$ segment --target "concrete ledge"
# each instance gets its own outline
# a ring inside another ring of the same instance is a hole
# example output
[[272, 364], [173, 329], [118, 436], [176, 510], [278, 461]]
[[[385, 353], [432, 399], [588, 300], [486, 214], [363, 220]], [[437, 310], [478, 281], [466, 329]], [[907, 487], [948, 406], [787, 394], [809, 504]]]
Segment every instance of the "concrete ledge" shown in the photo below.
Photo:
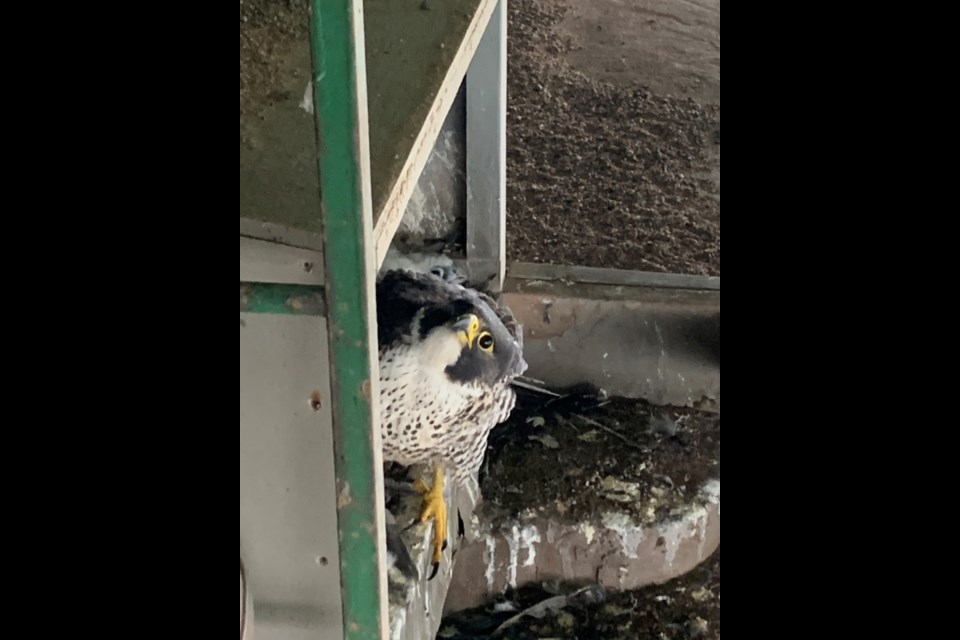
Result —
[[463, 546], [458, 553], [459, 570], [454, 573], [444, 610], [450, 612], [480, 606], [508, 588], [546, 581], [564, 581], [588, 584], [598, 582], [605, 587], [625, 590], [668, 581], [691, 570], [716, 550], [720, 542], [720, 481], [712, 480], [702, 488], [695, 501], [669, 519], [652, 525], [637, 524], [626, 513], [606, 512], [586, 522], [568, 522], [528, 512], [515, 519], [490, 523], [474, 518], [477, 538]]
[[653, 288], [684, 289], [720, 292], [720, 277], [715, 277], [597, 268], [572, 265], [555, 265], [520, 262], [513, 262], [508, 265], [508, 275], [518, 281], [522, 280], [547, 282], [558, 281], [574, 283]]
[[501, 298], [524, 327], [524, 355], [530, 366], [527, 375], [544, 381], [551, 387], [565, 387], [588, 382], [604, 389], [612, 396], [644, 399], [654, 404], [720, 410], [720, 369], [719, 346], [720, 292], [711, 290], [663, 289], [636, 285], [588, 284], [555, 280], [520, 280], [509, 277]]

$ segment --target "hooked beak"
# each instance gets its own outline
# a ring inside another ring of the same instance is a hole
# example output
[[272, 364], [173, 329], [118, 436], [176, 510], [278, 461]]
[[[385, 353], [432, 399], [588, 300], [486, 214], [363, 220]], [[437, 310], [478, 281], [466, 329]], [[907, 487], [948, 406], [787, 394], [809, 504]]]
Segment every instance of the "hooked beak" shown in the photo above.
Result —
[[472, 348], [475, 341], [480, 331], [480, 322], [476, 315], [468, 314], [464, 316], [452, 326], [462, 344]]

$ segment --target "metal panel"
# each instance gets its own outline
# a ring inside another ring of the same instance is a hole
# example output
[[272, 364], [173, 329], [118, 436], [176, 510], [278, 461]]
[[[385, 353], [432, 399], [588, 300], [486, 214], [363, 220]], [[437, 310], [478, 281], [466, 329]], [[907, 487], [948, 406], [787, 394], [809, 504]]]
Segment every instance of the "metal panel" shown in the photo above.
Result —
[[240, 260], [239, 269], [241, 282], [277, 283], [308, 285], [323, 285], [323, 257], [321, 252], [241, 237], [240, 242]]
[[493, 279], [489, 286], [497, 292], [502, 285], [505, 273], [506, 237], [506, 158], [507, 54], [506, 43], [507, 21], [506, 0], [499, 0], [467, 73], [467, 259], [472, 277], [486, 280]]
[[241, 217], [239, 228], [240, 236], [255, 239], [263, 240], [318, 251], [323, 251], [322, 236], [316, 233], [295, 229], [279, 224], [253, 220]]
[[240, 549], [253, 606], [257, 640], [340, 637], [342, 633], [335, 484], [328, 367], [327, 334], [324, 318], [315, 316], [240, 314]]
[[243, 566], [241, 559], [240, 572], [240, 640], [252, 640], [253, 636], [253, 608], [251, 595], [247, 587]]

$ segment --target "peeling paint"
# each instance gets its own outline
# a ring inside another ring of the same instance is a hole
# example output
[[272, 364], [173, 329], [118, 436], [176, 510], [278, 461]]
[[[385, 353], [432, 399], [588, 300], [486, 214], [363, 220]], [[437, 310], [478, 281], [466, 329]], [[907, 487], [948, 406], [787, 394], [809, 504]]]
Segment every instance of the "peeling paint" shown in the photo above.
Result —
[[511, 530], [511, 534], [507, 539], [509, 550], [509, 563], [508, 570], [509, 572], [508, 583], [511, 588], [516, 588], [516, 583], [518, 562], [520, 543], [520, 526], [514, 525]]
[[707, 535], [708, 513], [705, 508], [701, 515], [697, 519], [695, 525], [696, 534], [699, 538], [697, 561], [700, 562], [704, 559], [704, 553]]
[[533, 526], [527, 526], [522, 528], [518, 525], [514, 525], [507, 540], [509, 550], [508, 585], [513, 588], [517, 588], [517, 577], [520, 551], [527, 550], [527, 556], [522, 566], [533, 566], [536, 559], [536, 552], [535, 543], [541, 542], [541, 536], [539, 530]]
[[[715, 504], [717, 507], [717, 516], [720, 516], [720, 480], [711, 480], [701, 489], [700, 494], [709, 506]], [[698, 547], [698, 561], [703, 561], [705, 553], [705, 547], [707, 536], [707, 529], [709, 522], [708, 512], [704, 508], [702, 517], [697, 519], [698, 533], [700, 536], [700, 541]]]
[[588, 545], [591, 544], [596, 534], [596, 528], [592, 524], [588, 523], [581, 523], [580, 528], [579, 526], [580, 532], [584, 535]]
[[711, 480], [706, 483], [700, 492], [703, 497], [708, 503], [717, 505], [718, 509], [718, 516], [720, 513], [720, 480]]
[[302, 110], [311, 115], [315, 114], [314, 113], [313, 88], [312, 80], [307, 83], [304, 94], [299, 106]]
[[[672, 568], [680, 546], [684, 539], [695, 537], [699, 537], [697, 561], [703, 560], [709, 516], [707, 505], [698, 505], [678, 520], [658, 525], [656, 532], [665, 539], [665, 560], [667, 568]], [[719, 509], [720, 481], [711, 479], [700, 491], [700, 497], [707, 504], [717, 504]]]
[[[433, 610], [432, 604], [432, 600], [433, 590], [429, 584], [425, 585], [420, 584], [417, 589], [425, 587], [423, 594], [423, 599], [425, 612], [428, 614]], [[443, 562], [441, 564], [445, 566], [446, 562]]]
[[337, 501], [337, 508], [342, 509], [352, 503], [351, 489], [349, 482], [344, 482], [342, 488], [338, 494]]
[[488, 593], [492, 593], [493, 591], [496, 553], [496, 541], [493, 536], [487, 534], [485, 538], [486, 549], [485, 554], [485, 558], [487, 565], [485, 575], [488, 586]]
[[527, 558], [523, 566], [533, 566], [536, 559], [536, 552], [535, 543], [541, 542], [541, 537], [538, 529], [533, 526], [527, 526], [521, 532], [521, 546], [527, 549]]
[[624, 555], [631, 559], [638, 559], [637, 548], [647, 538], [642, 527], [633, 522], [629, 516], [623, 513], [604, 513], [601, 518], [602, 523], [609, 529], [617, 534], [620, 540]]
[[657, 527], [657, 532], [665, 540], [665, 561], [667, 568], [672, 568], [680, 545], [683, 540], [684, 535], [690, 524], [688, 515], [678, 521], [676, 521]]

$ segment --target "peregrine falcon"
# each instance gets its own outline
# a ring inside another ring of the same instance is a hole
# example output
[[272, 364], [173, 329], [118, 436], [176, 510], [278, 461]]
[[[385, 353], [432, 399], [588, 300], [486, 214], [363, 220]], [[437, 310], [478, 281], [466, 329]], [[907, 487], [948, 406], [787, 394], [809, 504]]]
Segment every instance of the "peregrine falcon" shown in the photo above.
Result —
[[377, 281], [377, 315], [379, 348], [381, 429], [384, 458], [404, 465], [425, 464], [434, 466], [434, 486], [417, 485], [424, 497], [419, 522], [435, 521], [432, 562], [436, 573], [446, 541], [447, 513], [443, 496], [445, 472], [460, 484], [475, 476], [482, 462], [490, 429], [507, 419], [517, 400], [511, 382], [528, 368], [522, 354], [522, 330], [508, 309], [500, 306], [489, 296], [457, 283], [457, 279], [444, 274], [394, 270], [383, 273]]

